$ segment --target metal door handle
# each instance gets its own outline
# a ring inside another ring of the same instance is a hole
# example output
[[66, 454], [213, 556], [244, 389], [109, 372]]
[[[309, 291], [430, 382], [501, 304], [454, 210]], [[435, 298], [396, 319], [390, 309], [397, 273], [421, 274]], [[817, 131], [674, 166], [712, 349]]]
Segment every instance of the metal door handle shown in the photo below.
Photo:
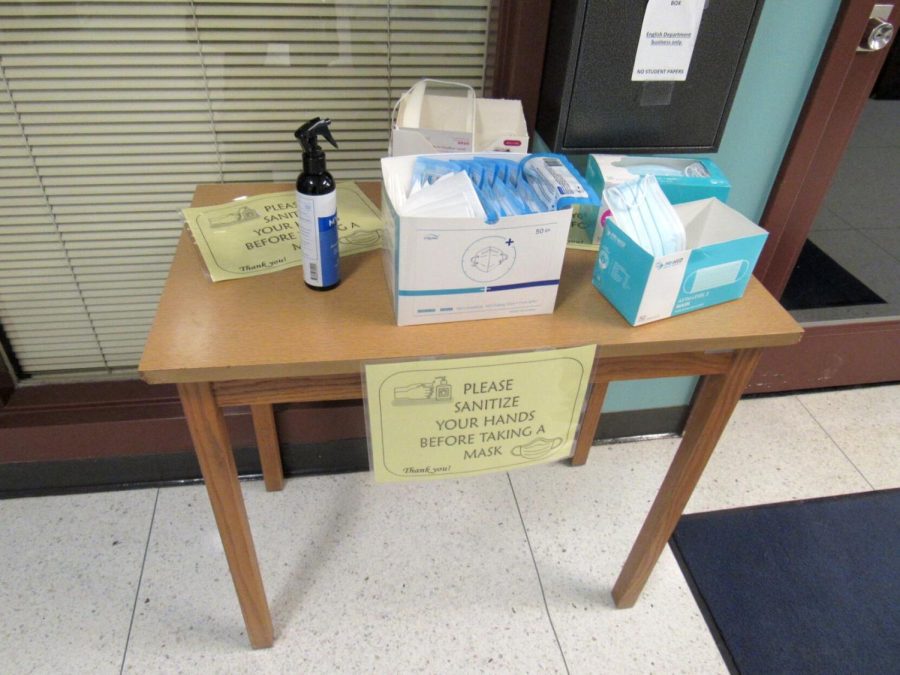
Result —
[[871, 52], [880, 50], [886, 47], [892, 39], [894, 27], [891, 23], [875, 18], [871, 18], [868, 24], [858, 51], [862, 51]]
[[857, 52], [873, 52], [883, 49], [890, 43], [893, 36], [894, 26], [887, 20], [894, 5], [877, 4], [874, 7], [858, 48]]

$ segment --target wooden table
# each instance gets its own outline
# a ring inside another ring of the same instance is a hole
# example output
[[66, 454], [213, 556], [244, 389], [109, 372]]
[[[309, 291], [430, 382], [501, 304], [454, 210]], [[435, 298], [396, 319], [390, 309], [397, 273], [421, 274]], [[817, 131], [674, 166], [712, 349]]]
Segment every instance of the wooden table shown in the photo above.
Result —
[[[306, 289], [299, 267], [268, 275], [213, 284], [207, 279], [200, 256], [186, 233], [181, 237], [139, 369], [149, 383], [176, 383], [253, 648], [273, 645], [272, 623], [221, 406], [250, 405], [267, 489], [281, 490], [283, 481], [273, 403], [361, 399], [361, 368], [367, 361], [508, 351], [598, 344], [599, 348], [586, 412], [572, 464], [585, 463], [609, 381], [688, 375], [704, 375], [684, 431], [683, 440], [614, 587], [613, 596], [618, 607], [631, 607], [636, 601], [683, 510], [737, 402], [757, 364], [762, 348], [798, 342], [802, 329], [754, 278], [741, 300], [636, 328], [629, 326], [590, 284], [595, 253], [574, 250], [567, 252], [554, 315], [547, 315], [396, 328], [379, 251], [342, 258], [342, 284], [327, 294]], [[213, 205], [244, 195], [292, 189], [290, 184], [199, 185], [192, 205]], [[377, 204], [380, 198], [376, 184], [362, 186]]]

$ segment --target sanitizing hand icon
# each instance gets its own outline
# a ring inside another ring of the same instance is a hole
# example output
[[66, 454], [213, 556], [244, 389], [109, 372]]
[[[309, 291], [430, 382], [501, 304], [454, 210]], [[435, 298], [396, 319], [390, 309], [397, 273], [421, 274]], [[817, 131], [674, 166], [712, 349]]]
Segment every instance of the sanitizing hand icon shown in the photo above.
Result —
[[234, 211], [214, 217], [210, 217], [210, 226], [213, 228], [225, 227], [254, 220], [260, 217], [260, 214], [252, 208], [247, 206], [243, 206]]
[[374, 246], [380, 242], [381, 236], [380, 231], [362, 230], [356, 230], [339, 238], [340, 243], [351, 247], [355, 246], [362, 247]]
[[409, 402], [413, 401], [428, 402], [442, 402], [452, 400], [452, 387], [444, 376], [439, 376], [434, 378], [431, 382], [417, 383], [401, 387], [394, 387], [394, 399], [395, 403]]

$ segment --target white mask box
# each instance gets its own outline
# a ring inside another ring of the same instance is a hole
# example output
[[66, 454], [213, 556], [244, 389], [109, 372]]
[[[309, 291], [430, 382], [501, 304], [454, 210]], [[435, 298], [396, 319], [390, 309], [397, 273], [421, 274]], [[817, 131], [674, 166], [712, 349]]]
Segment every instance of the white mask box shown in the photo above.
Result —
[[[449, 217], [445, 215], [404, 216], [399, 193], [411, 184], [415, 156], [382, 158], [384, 239], [385, 274], [392, 295], [397, 325], [410, 325], [553, 313], [572, 215], [572, 208], [555, 211], [502, 217], [491, 225], [477, 217]], [[442, 159], [469, 159], [473, 154], [433, 155]], [[510, 153], [509, 160], [521, 161], [526, 155]], [[492, 157], [489, 152], [479, 156]]]
[[418, 82], [399, 98], [393, 116], [389, 151], [392, 156], [420, 154], [474, 152], [505, 152], [522, 153], [528, 150], [529, 137], [521, 101], [513, 99], [487, 99], [477, 97], [474, 89], [465, 84], [427, 79]]
[[678, 204], [674, 206], [685, 227], [687, 249], [656, 258], [636, 243], [612, 221], [606, 222], [593, 275], [593, 284], [630, 324], [635, 326], [741, 298], [767, 238], [767, 232], [733, 209], [714, 198]]

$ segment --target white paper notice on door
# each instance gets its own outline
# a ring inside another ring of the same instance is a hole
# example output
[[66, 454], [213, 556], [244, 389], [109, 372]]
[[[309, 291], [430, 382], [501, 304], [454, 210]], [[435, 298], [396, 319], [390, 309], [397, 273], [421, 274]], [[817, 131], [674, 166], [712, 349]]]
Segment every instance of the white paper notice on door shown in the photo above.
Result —
[[684, 81], [687, 77], [706, 0], [649, 0], [646, 8], [632, 74], [632, 81]]

